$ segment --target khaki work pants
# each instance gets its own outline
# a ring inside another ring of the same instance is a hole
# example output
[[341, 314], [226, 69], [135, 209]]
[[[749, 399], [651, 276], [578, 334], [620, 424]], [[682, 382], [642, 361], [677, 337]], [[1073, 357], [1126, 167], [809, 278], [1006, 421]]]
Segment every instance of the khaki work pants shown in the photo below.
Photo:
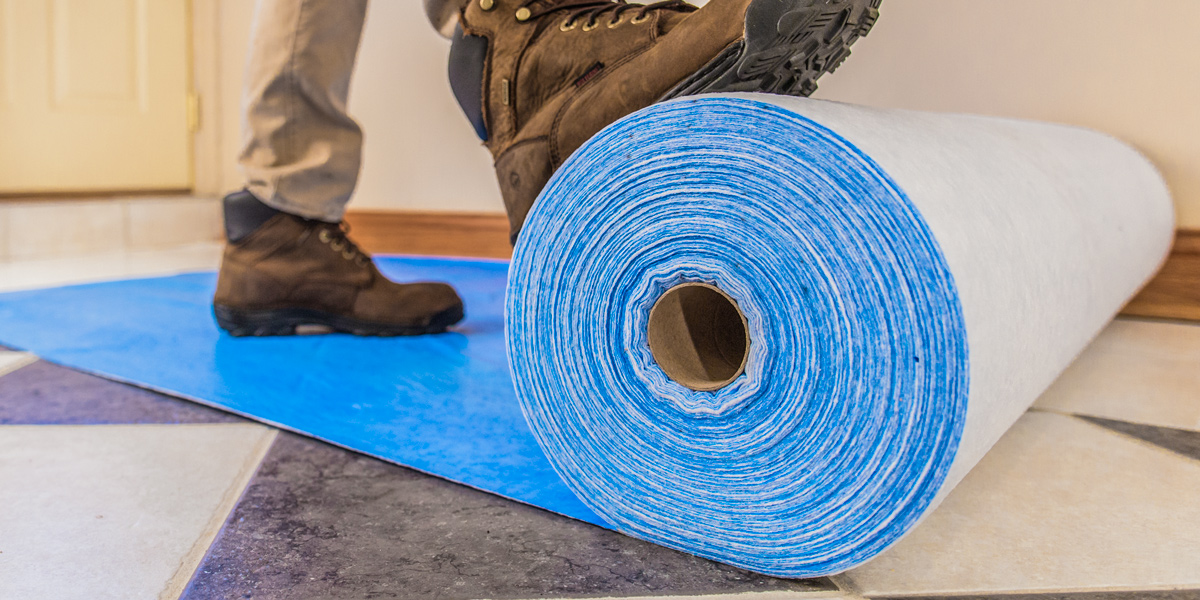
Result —
[[[307, 218], [333, 222], [340, 221], [356, 184], [361, 164], [363, 131], [347, 111], [349, 84], [361, 37], [368, 0], [258, 0], [255, 10], [250, 50], [243, 89], [243, 143], [239, 161], [249, 189], [258, 199], [277, 209]], [[445, 36], [454, 30], [457, 12], [465, 0], [423, 0], [432, 25]]]

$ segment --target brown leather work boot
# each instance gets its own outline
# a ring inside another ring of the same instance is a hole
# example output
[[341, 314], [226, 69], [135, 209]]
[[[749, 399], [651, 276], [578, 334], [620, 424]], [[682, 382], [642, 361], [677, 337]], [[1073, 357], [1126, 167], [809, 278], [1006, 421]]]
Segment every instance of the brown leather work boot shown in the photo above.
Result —
[[441, 283], [397, 284], [380, 274], [369, 256], [348, 239], [343, 225], [308, 220], [252, 203], [258, 202], [245, 190], [226, 198], [227, 214], [231, 203], [242, 202], [267, 218], [248, 232], [226, 224], [229, 241], [224, 253], [214, 300], [214, 313], [219, 326], [235, 336], [267, 336], [338, 332], [374, 336], [415, 335], [442, 332], [465, 316], [462, 301], [451, 286]]
[[679, 0], [668, 0], [645, 5], [629, 4], [622, 0], [469, 0], [460, 16], [461, 30], [455, 34], [450, 63], [450, 81], [460, 104], [495, 158], [495, 166], [510, 221], [514, 241], [534, 201], [555, 170], [583, 143], [609, 123], [655, 102], [683, 95], [713, 92], [754, 91], [806, 96], [815, 91], [817, 78], [836, 69], [849, 54], [851, 44], [869, 31], [877, 18], [881, 0], [713, 0], [700, 10]]

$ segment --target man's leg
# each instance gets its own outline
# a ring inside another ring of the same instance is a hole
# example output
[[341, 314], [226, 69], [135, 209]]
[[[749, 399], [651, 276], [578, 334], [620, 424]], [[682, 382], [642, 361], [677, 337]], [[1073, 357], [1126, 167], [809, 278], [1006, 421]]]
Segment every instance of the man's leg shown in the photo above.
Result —
[[[360, 43], [368, 0], [260, 0], [256, 7], [251, 48], [244, 87], [244, 137], [240, 163], [248, 181], [248, 189], [269, 206], [308, 218], [339, 222], [356, 183], [361, 164], [362, 130], [346, 110], [350, 78]], [[465, 0], [422, 0], [432, 26], [448, 38], [452, 34]]]
[[373, 335], [411, 335], [443, 331], [463, 318], [462, 302], [450, 286], [437, 283], [397, 284], [382, 276], [367, 255], [348, 238], [340, 220], [356, 183], [361, 161], [362, 131], [347, 112], [348, 91], [366, 10], [366, 0], [260, 0], [257, 6], [244, 90], [245, 140], [240, 162], [247, 179], [246, 189], [225, 197], [226, 245], [213, 307], [219, 325], [236, 336], [288, 335], [321, 331]]
[[247, 181], [247, 189], [268, 206], [302, 217], [331, 222], [340, 221], [356, 183], [361, 164], [362, 130], [346, 111], [350, 80], [360, 42], [367, 5], [366, 0], [261, 0], [257, 3], [243, 92], [244, 124], [243, 148], [239, 160]]

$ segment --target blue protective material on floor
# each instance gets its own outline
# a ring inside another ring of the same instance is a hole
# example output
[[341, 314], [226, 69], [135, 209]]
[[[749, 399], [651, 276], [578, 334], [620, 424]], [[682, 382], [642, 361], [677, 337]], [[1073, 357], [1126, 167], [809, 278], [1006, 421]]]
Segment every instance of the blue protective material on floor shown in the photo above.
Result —
[[503, 302], [507, 262], [422, 258], [381, 258], [377, 261], [384, 273], [396, 280], [441, 280], [453, 283], [465, 300], [468, 318], [452, 333], [414, 338], [359, 338], [343, 335], [279, 338], [233, 338], [217, 330], [210, 310], [216, 275], [208, 273], [104, 283], [0, 294], [0, 343], [31, 352], [52, 362], [195, 400], [587, 522], [604, 525], [560, 480], [532, 435], [514, 395], [504, 350]]
[[[506, 293], [507, 263], [426, 259], [384, 259], [380, 265], [392, 278], [448, 280], [465, 296], [468, 318], [453, 334], [422, 338], [362, 339], [345, 336], [235, 340], [218, 332], [209, 313], [212, 274], [92, 285], [0, 296], [0, 342], [29, 350], [52, 361], [189, 397], [465, 484], [704, 557], [772, 575], [802, 577], [840, 572], [876, 556], [914, 526], [941, 491], [963, 431], [969, 385], [967, 338], [958, 292], [938, 242], [911, 199], [876, 161], [834, 131], [779, 104], [737, 98], [701, 97], [654, 105], [612, 124], [581, 147], [555, 174], [532, 209], [518, 244]], [[734, 299], [745, 316], [751, 341], [744, 375], [716, 392], [693, 392], [667, 377], [651, 355], [645, 335], [650, 307], [672, 286], [689, 281], [715, 285]]]
[[[703, 96], [651, 106], [617, 122], [584, 144], [557, 172], [530, 213], [513, 258], [508, 296], [509, 353], [518, 394], [533, 429], [558, 471], [585, 502], [621, 532], [767, 574], [800, 578], [839, 572], [874, 557], [914, 526], [939, 493], [958, 447], [966, 412], [969, 375], [965, 324], [953, 276], [929, 227], [907, 195], [875, 161], [835, 132], [784, 107], [752, 100]], [[745, 374], [716, 392], [693, 391], [667, 377], [651, 355], [646, 332], [651, 307], [669, 288], [688, 281], [715, 285], [735, 300], [744, 314], [751, 340]]]

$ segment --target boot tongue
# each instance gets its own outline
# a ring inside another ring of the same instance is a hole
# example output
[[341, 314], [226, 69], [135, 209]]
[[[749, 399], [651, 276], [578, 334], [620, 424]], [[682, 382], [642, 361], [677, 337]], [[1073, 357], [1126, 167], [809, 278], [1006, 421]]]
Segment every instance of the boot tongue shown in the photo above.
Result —
[[465, 35], [460, 25], [455, 29], [449, 56], [448, 69], [451, 88], [461, 108], [481, 140], [487, 142], [489, 137], [483, 114], [483, 83], [485, 64], [489, 46], [488, 38], [479, 36]]

